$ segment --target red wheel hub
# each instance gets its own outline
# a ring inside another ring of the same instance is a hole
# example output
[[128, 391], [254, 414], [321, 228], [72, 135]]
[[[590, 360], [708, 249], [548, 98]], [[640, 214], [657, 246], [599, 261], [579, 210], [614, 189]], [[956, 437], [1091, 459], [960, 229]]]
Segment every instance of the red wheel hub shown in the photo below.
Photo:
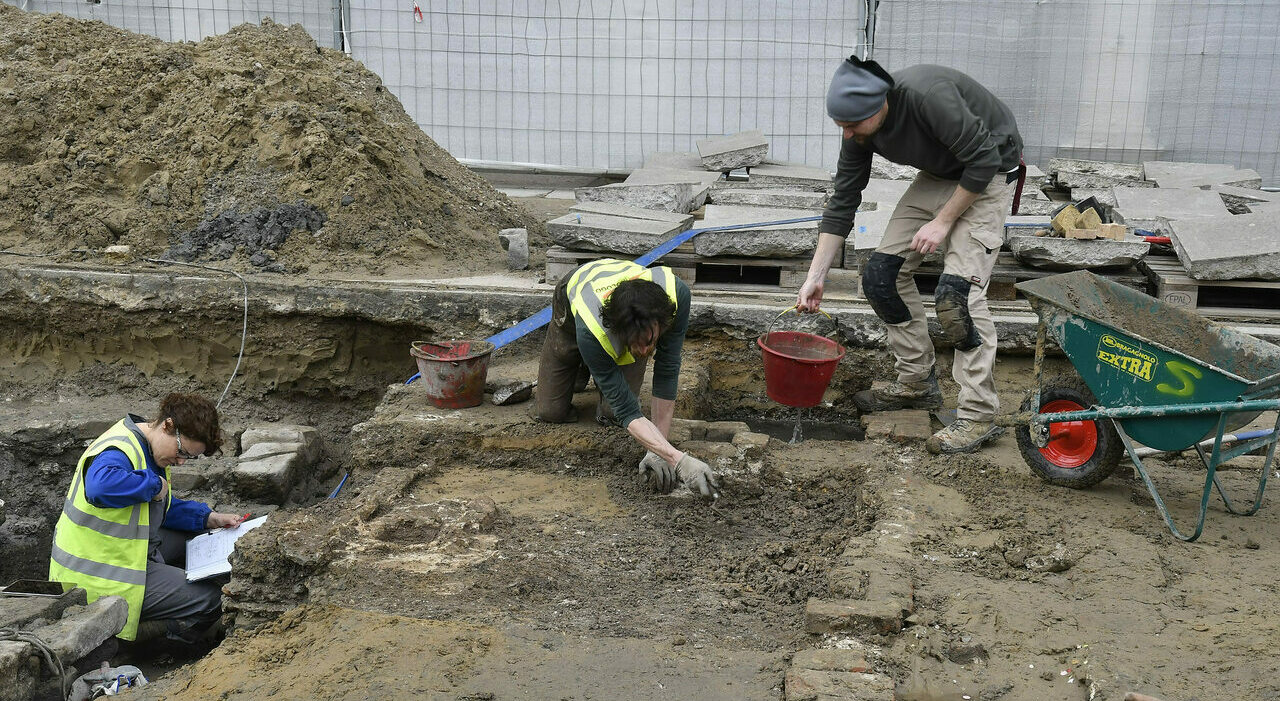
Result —
[[[1094, 421], [1071, 421], [1048, 424], [1049, 438], [1047, 445], [1038, 450], [1049, 461], [1060, 468], [1076, 468], [1088, 462], [1097, 450], [1098, 436], [1097, 428]], [[1040, 410], [1042, 414], [1077, 411], [1087, 409], [1076, 402], [1068, 400], [1053, 400], [1043, 405]]]

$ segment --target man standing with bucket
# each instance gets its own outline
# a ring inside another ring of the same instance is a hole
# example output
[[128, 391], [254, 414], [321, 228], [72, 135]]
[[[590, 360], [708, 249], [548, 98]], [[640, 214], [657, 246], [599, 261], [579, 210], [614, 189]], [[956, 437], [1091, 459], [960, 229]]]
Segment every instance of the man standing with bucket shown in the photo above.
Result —
[[936, 311], [945, 338], [955, 346], [952, 376], [959, 385], [957, 420], [925, 442], [931, 453], [971, 452], [998, 437], [1004, 430], [993, 423], [999, 407], [993, 377], [997, 333], [985, 299], [989, 279], [1003, 241], [1003, 219], [1010, 209], [1021, 164], [1022, 141], [1010, 109], [971, 77], [950, 68], [927, 65], [909, 67], [891, 75], [876, 63], [849, 57], [835, 71], [826, 100], [827, 113], [842, 130], [843, 138], [832, 195], [820, 225], [819, 243], [797, 302], [802, 311], [816, 311], [821, 303], [825, 275], [844, 246], [869, 177], [873, 153], [921, 171], [898, 203], [881, 241], [862, 272], [862, 288], [876, 315], [887, 324], [888, 344], [895, 355], [896, 380], [885, 387], [859, 393], [854, 400], [861, 411], [942, 407], [933, 346], [913, 274], [926, 254], [945, 250], [944, 269], [935, 291]]
[[[601, 393], [596, 420], [605, 425], [619, 425], [648, 450], [638, 469], [659, 492], [668, 493], [680, 482], [707, 498], [718, 496], [719, 481], [706, 463], [673, 447], [667, 439], [673, 414], [683, 343], [687, 329], [691, 297], [688, 287], [667, 267], [646, 268], [626, 260], [604, 259], [582, 265], [558, 284], [553, 294], [552, 313], [540, 358], [535, 411], [538, 419], [553, 423], [575, 422], [578, 416], [570, 403], [580, 367], [584, 362]], [[637, 400], [649, 356], [653, 354], [652, 421], [644, 416]]]

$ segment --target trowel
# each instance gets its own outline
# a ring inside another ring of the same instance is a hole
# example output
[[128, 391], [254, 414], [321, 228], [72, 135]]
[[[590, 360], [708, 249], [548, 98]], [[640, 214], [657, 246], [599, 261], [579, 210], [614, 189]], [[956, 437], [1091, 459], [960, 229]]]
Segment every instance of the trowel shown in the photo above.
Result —
[[511, 381], [495, 388], [492, 394], [492, 404], [496, 406], [504, 406], [526, 401], [531, 398], [533, 389], [538, 382], [518, 381]]

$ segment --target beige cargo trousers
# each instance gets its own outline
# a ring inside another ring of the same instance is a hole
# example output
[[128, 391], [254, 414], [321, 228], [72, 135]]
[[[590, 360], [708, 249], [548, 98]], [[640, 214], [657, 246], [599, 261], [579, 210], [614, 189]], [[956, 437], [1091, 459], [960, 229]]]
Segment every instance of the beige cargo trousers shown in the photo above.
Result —
[[[986, 299], [990, 277], [1004, 239], [1003, 232], [1005, 217], [1010, 211], [1016, 181], [1006, 182], [1006, 174], [999, 173], [970, 207], [956, 222], [940, 249], [944, 251], [944, 272], [969, 283], [967, 299], [968, 313], [978, 345], [970, 350], [955, 349], [952, 376], [959, 386], [956, 417], [978, 421], [992, 421], [1000, 408], [993, 376], [997, 345], [996, 331]], [[919, 229], [934, 218], [952, 196], [958, 183], [921, 172], [901, 198], [887, 226], [877, 252], [905, 259], [896, 278], [896, 290], [911, 318], [901, 323], [886, 323], [888, 344], [894, 355], [898, 381], [906, 383], [923, 382], [935, 365], [935, 350], [929, 334], [923, 302], [912, 275], [923, 260], [923, 255], [910, 249], [911, 241]]]

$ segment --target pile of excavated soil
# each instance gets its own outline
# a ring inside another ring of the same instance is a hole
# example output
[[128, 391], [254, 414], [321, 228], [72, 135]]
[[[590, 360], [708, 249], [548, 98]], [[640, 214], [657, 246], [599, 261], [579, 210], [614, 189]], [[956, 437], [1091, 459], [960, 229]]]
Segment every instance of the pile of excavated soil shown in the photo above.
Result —
[[234, 267], [291, 272], [356, 271], [406, 267], [457, 273], [502, 268], [506, 257], [497, 242], [498, 229], [515, 226], [538, 229], [513, 203], [455, 160], [417, 127], [379, 77], [340, 52], [319, 48], [300, 26], [244, 25], [198, 43], [169, 43], [95, 22], [25, 12], [0, 3], [0, 250], [59, 255], [128, 243], [141, 255], [205, 261], [227, 260]]

